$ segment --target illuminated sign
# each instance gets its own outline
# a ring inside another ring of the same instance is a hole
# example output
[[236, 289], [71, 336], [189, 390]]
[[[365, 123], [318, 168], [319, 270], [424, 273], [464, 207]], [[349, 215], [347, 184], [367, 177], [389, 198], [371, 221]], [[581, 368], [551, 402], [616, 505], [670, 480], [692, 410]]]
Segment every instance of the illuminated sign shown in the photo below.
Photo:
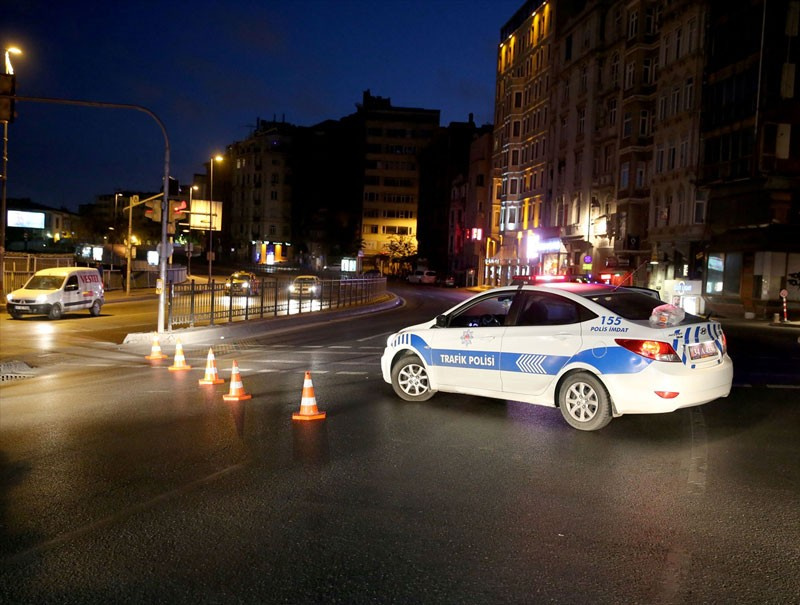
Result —
[[35, 229], [45, 229], [45, 214], [42, 212], [33, 212], [13, 210], [8, 210], [7, 215], [7, 227], [13, 227]]
[[222, 202], [193, 199], [191, 202], [191, 208], [189, 214], [189, 223], [190, 229], [199, 230], [209, 230], [209, 225], [213, 231], [221, 231], [222, 217]]

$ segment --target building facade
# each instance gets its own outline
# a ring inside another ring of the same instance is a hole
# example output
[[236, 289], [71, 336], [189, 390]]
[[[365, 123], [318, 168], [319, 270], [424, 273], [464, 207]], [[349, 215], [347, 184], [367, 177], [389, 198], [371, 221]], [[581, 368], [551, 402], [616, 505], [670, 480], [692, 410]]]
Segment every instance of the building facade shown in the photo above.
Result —
[[230, 203], [225, 205], [227, 210], [226, 229], [232, 256], [254, 264], [268, 264], [285, 263], [291, 260], [293, 239], [292, 224], [293, 185], [292, 180], [292, 148], [296, 127], [284, 122], [270, 121], [258, 119], [256, 127], [246, 140], [228, 145], [225, 159], [230, 165]]
[[497, 249], [487, 248], [485, 277], [489, 283], [506, 283], [515, 274], [557, 273], [658, 288], [663, 298], [697, 314], [706, 311], [766, 314], [783, 290], [791, 301], [800, 299], [794, 282], [800, 282], [797, 237], [788, 235], [800, 228], [798, 158], [797, 43], [800, 2], [651, 0], [525, 2], [501, 30], [498, 57], [493, 165], [493, 195], [500, 209]]

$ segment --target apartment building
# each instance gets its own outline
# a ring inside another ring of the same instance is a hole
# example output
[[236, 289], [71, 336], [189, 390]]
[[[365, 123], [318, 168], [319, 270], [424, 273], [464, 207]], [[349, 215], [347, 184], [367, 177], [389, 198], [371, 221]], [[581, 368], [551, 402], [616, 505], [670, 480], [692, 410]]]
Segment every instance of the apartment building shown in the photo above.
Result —
[[365, 91], [356, 113], [341, 120], [356, 137], [360, 145], [357, 160], [362, 168], [359, 180], [361, 187], [360, 237], [366, 266], [373, 264], [378, 256], [386, 253], [392, 241], [405, 241], [414, 249], [418, 247], [417, 235], [420, 200], [420, 177], [419, 154], [432, 139], [439, 126], [440, 110], [392, 106], [390, 99], [372, 95], [369, 91]]
[[528, 0], [501, 29], [501, 41], [498, 50], [493, 151], [492, 195], [498, 211], [495, 233], [494, 219], [487, 230], [490, 238], [483, 278], [491, 284], [506, 284], [513, 275], [547, 271], [557, 272], [565, 266], [566, 256], [560, 238], [546, 227], [550, 222], [547, 214], [551, 191], [550, 174], [552, 170], [550, 159], [553, 145], [551, 91], [555, 85], [552, 69], [555, 35], [555, 2]]
[[705, 59], [705, 36], [708, 7], [706, 2], [680, 0], [656, 5], [656, 19], [659, 26], [655, 76], [655, 112], [653, 116], [653, 148], [652, 175], [646, 175], [651, 184], [647, 241], [652, 265], [650, 285], [659, 289], [665, 300], [679, 302], [689, 312], [700, 313], [705, 310], [702, 296], [702, 279], [705, 261], [704, 249], [706, 245], [704, 238], [706, 211], [705, 193], [697, 189], [700, 143], [700, 103]]
[[703, 294], [714, 312], [731, 315], [745, 313], [766, 316], [782, 312], [784, 298], [789, 306], [800, 307], [800, 128], [800, 79], [796, 73], [800, 57], [800, 2], [756, 0], [732, 3], [712, 0], [709, 5], [701, 132], [703, 141], [700, 187], [707, 200], [707, 237], [709, 241]]
[[292, 167], [291, 156], [293, 140], [296, 127], [284, 122], [257, 119], [257, 124], [247, 139], [228, 145], [225, 161], [230, 163], [228, 169], [229, 181], [217, 180], [221, 189], [224, 183], [230, 187], [229, 197], [230, 203], [225, 204], [225, 228], [233, 257], [256, 264], [270, 264], [286, 262], [292, 258], [292, 209], [293, 191], [291, 175]]

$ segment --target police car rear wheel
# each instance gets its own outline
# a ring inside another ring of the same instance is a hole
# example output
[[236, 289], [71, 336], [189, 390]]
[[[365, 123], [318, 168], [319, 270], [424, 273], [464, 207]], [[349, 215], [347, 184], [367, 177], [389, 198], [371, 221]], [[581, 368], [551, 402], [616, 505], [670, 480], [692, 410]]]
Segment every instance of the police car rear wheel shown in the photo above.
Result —
[[603, 384], [594, 376], [585, 372], [580, 372], [568, 376], [560, 386], [558, 399], [560, 410], [566, 422], [576, 429], [589, 431], [601, 429], [612, 420], [610, 397]]
[[430, 399], [434, 394], [430, 387], [429, 377], [425, 368], [417, 356], [410, 355], [400, 359], [392, 368], [392, 385], [395, 392], [401, 399], [408, 401], [424, 401]]

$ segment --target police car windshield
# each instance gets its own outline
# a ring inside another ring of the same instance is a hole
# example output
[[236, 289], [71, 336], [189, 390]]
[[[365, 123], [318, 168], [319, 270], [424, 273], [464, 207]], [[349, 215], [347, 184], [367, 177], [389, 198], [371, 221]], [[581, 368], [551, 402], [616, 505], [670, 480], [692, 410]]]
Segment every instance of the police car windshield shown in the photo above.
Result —
[[591, 295], [585, 298], [600, 305], [620, 316], [626, 319], [633, 320], [645, 320], [649, 318], [653, 309], [663, 303], [655, 298], [642, 294], [631, 292], [616, 291], [610, 293]]
[[29, 280], [25, 286], [26, 289], [35, 290], [52, 290], [60, 288], [61, 285], [64, 279], [62, 276], [37, 276], [35, 275]]

